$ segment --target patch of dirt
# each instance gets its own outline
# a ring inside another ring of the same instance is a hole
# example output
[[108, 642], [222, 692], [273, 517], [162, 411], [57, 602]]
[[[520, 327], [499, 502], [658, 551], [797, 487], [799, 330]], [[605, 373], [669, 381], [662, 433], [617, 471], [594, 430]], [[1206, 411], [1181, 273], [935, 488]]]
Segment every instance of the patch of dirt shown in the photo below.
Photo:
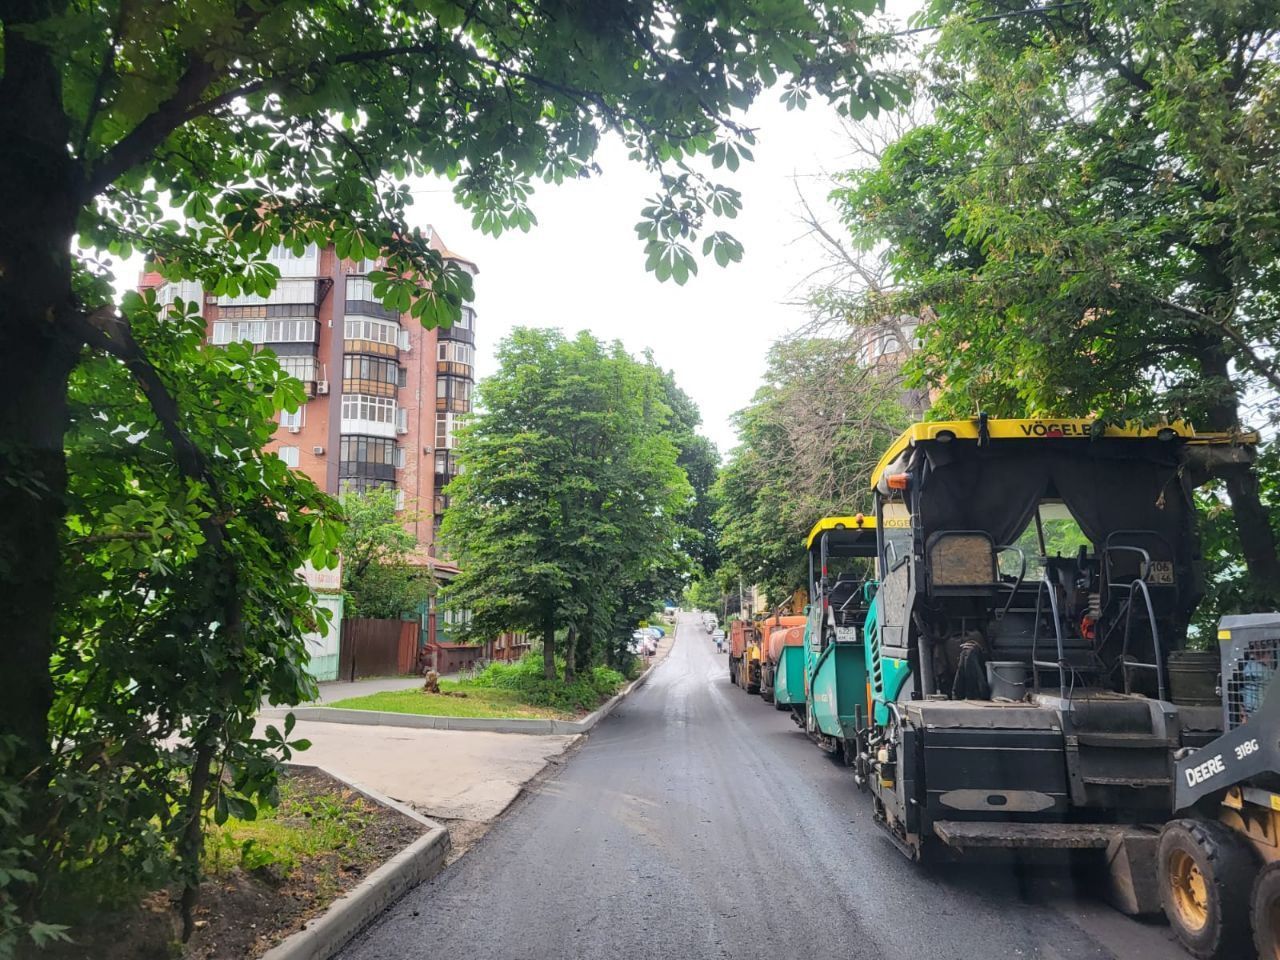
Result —
[[493, 821], [480, 821], [460, 819], [445, 819], [437, 818], [437, 821], [448, 829], [450, 838], [450, 847], [445, 866], [450, 865], [459, 859], [486, 834], [493, 824]]
[[328, 905], [424, 833], [422, 825], [394, 810], [374, 803], [327, 775], [314, 770], [286, 770], [295, 797], [302, 799], [338, 796], [358, 811], [362, 822], [357, 837], [345, 847], [300, 861], [288, 876], [281, 876], [272, 866], [249, 872], [238, 866], [205, 881], [195, 915], [197, 928], [185, 947], [179, 943], [181, 929], [176, 890], [156, 891], [135, 909], [98, 918], [71, 933], [78, 944], [47, 948], [41, 956], [54, 960], [249, 960], [257, 957], [322, 913]]

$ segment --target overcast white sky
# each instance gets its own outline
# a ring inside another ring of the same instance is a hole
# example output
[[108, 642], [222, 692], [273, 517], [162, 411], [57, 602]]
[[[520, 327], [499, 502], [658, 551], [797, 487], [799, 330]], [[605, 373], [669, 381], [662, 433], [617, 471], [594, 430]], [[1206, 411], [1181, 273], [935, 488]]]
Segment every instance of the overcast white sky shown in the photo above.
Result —
[[620, 144], [608, 143], [597, 158], [604, 174], [591, 180], [540, 189], [531, 202], [540, 223], [528, 233], [504, 233], [496, 240], [470, 228], [470, 214], [456, 205], [446, 183], [424, 182], [415, 196], [414, 223], [433, 225], [450, 249], [475, 261], [480, 269], [476, 285], [478, 375], [494, 371], [493, 347], [515, 326], [557, 326], [572, 334], [584, 328], [605, 339], [620, 339], [634, 354], [651, 347], [658, 363], [675, 371], [677, 381], [701, 407], [705, 433], [725, 452], [736, 442], [729, 416], [750, 401], [764, 368], [764, 355], [772, 341], [805, 322], [804, 308], [787, 303], [801, 295], [794, 286], [818, 264], [821, 252], [800, 223], [796, 183], [813, 202], [824, 202], [829, 186], [825, 175], [850, 167], [849, 148], [834, 110], [813, 100], [805, 111], [787, 111], [771, 93], [763, 95], [745, 118], [759, 132], [754, 163], [743, 163], [736, 172], [713, 171], [742, 192], [744, 212], [724, 224], [745, 246], [744, 260], [723, 269], [708, 259], [684, 287], [659, 282], [644, 269], [644, 255], [633, 229], [646, 198], [655, 192], [652, 176], [641, 166], [628, 161]]

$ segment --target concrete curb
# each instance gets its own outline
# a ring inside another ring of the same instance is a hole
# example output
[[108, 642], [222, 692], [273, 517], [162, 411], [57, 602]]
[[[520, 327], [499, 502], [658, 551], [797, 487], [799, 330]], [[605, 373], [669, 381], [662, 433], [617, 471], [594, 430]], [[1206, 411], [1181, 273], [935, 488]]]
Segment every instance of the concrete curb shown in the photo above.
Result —
[[645, 683], [656, 668], [666, 661], [665, 657], [649, 666], [643, 673], [607, 702], [582, 719], [575, 721], [535, 718], [469, 718], [425, 715], [328, 707], [301, 706], [290, 709], [278, 708], [260, 711], [259, 716], [276, 717], [292, 712], [297, 720], [406, 728], [475, 731], [533, 735], [569, 735], [587, 733], [634, 690]]
[[411, 889], [440, 872], [444, 867], [450, 844], [447, 829], [399, 802], [322, 767], [304, 764], [289, 764], [292, 768], [319, 770], [374, 802], [393, 809], [423, 825], [427, 832], [381, 866], [350, 891], [332, 903], [322, 915], [307, 922], [306, 926], [266, 952], [260, 960], [329, 960], [368, 924]]

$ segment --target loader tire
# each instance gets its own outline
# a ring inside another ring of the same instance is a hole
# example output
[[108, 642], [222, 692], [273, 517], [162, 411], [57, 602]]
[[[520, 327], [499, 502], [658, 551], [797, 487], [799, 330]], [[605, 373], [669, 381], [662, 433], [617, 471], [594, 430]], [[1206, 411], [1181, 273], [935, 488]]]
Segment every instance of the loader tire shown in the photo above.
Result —
[[1251, 921], [1254, 943], [1260, 960], [1280, 960], [1280, 862], [1272, 862], [1260, 871], [1254, 884], [1251, 900]]
[[1251, 888], [1257, 865], [1253, 851], [1238, 833], [1216, 821], [1180, 818], [1165, 825], [1159, 841], [1157, 866], [1162, 905], [1171, 926], [1186, 950], [1200, 960], [1239, 960], [1249, 955], [1249, 905], [1243, 892]]

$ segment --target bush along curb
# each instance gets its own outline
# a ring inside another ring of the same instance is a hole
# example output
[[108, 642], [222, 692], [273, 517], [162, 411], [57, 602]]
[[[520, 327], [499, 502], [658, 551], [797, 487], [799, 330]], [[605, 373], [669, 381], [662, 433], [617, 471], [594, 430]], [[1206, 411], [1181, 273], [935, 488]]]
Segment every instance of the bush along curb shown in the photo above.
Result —
[[290, 764], [291, 768], [319, 770], [375, 803], [392, 809], [421, 824], [426, 832], [368, 876], [355, 887], [330, 905], [323, 914], [308, 921], [303, 929], [293, 934], [265, 953], [260, 960], [330, 960], [354, 937], [385, 910], [418, 884], [433, 877], [443, 869], [450, 846], [448, 830], [403, 804], [324, 768], [305, 764]]
[[439, 716], [341, 708], [308, 706], [262, 711], [260, 715], [267, 716], [292, 712], [297, 720], [365, 725], [539, 735], [574, 735], [588, 732], [634, 690], [646, 682], [654, 670], [664, 661], [666, 657], [653, 663], [637, 678], [593, 712], [577, 721], [537, 718], [479, 718]]

